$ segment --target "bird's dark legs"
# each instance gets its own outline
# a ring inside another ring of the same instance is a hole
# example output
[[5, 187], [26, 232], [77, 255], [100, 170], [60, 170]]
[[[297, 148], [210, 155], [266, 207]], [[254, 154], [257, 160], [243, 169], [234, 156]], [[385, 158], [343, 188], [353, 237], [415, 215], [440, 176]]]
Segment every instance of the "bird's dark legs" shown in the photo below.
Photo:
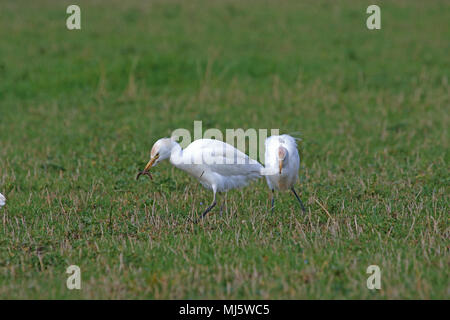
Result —
[[297, 194], [294, 188], [292, 187], [291, 189], [298, 201], [300, 205], [303, 212], [306, 212], [305, 208], [300, 198]]
[[215, 200], [214, 200], [212, 204], [208, 207], [202, 215], [201, 218], [203, 219], [216, 205], [217, 204]]
[[274, 189], [272, 189], [271, 205], [271, 211], [273, 215], [274, 207], [274, 199], [275, 201], [274, 196]]
[[216, 201], [216, 194], [214, 191], [214, 196], [212, 204], [206, 209], [200, 218], [201, 219], [196, 219], [194, 222], [195, 224], [199, 222], [199, 220], [204, 218], [216, 205], [217, 204]]

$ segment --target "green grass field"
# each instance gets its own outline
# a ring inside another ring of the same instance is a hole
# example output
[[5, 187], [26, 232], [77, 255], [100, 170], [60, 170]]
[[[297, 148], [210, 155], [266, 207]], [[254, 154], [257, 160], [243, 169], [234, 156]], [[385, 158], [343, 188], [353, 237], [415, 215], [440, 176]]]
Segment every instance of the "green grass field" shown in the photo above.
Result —
[[[449, 144], [450, 6], [448, 1], [375, 1], [381, 6], [382, 30], [370, 31], [366, 28], [366, 9], [373, 1], [115, 1], [77, 1], [81, 8], [81, 31], [66, 30], [66, 9], [70, 1], [2, 1], [0, 7], [0, 190], [7, 198], [7, 205], [0, 209], [0, 299], [53, 299], [228, 299], [450, 299], [449, 264]], [[194, 120], [202, 120], [205, 128], [279, 128], [282, 133], [301, 131], [300, 151], [302, 162], [298, 187], [308, 212], [303, 215], [292, 194], [278, 194], [275, 214], [269, 212], [269, 191], [263, 179], [245, 188], [228, 192], [222, 216], [217, 208], [204, 223], [195, 226], [187, 222], [188, 217], [196, 217], [212, 200], [212, 193], [202, 188], [196, 180], [166, 162], [153, 169], [154, 180], [134, 178], [148, 160], [151, 144], [180, 127], [192, 130]], [[65, 269], [73, 263], [81, 268], [82, 290], [67, 290]], [[381, 266], [381, 290], [368, 290], [366, 268], [373, 264]]]

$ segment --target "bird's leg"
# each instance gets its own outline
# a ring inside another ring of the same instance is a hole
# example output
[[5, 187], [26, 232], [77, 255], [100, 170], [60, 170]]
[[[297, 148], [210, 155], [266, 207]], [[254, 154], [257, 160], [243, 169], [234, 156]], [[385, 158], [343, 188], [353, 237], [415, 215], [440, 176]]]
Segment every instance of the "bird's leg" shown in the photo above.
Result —
[[214, 195], [212, 204], [205, 210], [200, 219], [198, 219], [193, 223], [197, 224], [199, 220], [204, 218], [216, 205], [217, 204], [216, 201], [216, 192], [214, 192]]
[[298, 201], [300, 205], [303, 212], [306, 212], [305, 208], [300, 198], [297, 194], [293, 186], [291, 189]]
[[274, 189], [270, 190], [272, 191], [271, 204], [271, 211], [273, 215], [274, 207], [274, 199], [275, 201], [274, 196]]

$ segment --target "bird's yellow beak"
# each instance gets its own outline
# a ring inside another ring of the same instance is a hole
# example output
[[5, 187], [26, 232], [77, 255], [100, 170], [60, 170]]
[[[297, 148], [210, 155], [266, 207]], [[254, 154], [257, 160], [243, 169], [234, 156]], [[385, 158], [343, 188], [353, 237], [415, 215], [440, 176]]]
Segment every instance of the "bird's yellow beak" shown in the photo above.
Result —
[[279, 162], [279, 173], [281, 176], [283, 164], [283, 159], [280, 159]]
[[159, 158], [159, 154], [155, 155], [155, 157], [151, 158], [149, 162], [147, 164], [144, 169], [144, 172], [149, 171], [149, 170], [153, 165], [155, 161]]
[[140, 171], [136, 177], [136, 180], [138, 180], [141, 175], [148, 175], [152, 180], [152, 177], [150, 173], [149, 174], [149, 170], [153, 165], [154, 163], [159, 157], [158, 153], [156, 156], [150, 159], [150, 160], [145, 167], [143, 171]]

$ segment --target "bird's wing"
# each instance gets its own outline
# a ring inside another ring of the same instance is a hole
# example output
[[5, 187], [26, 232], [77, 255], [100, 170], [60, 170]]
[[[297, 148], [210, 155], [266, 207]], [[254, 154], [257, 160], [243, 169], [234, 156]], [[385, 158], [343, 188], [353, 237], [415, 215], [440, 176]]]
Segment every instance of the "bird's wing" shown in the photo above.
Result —
[[202, 161], [201, 164], [208, 168], [211, 171], [224, 176], [243, 176], [259, 174], [262, 166], [258, 161], [252, 159], [242, 152], [230, 145], [219, 140], [207, 139], [200, 139], [202, 140], [197, 140], [192, 143], [185, 149], [184, 153], [193, 154], [195, 153], [196, 157], [201, 157]]

